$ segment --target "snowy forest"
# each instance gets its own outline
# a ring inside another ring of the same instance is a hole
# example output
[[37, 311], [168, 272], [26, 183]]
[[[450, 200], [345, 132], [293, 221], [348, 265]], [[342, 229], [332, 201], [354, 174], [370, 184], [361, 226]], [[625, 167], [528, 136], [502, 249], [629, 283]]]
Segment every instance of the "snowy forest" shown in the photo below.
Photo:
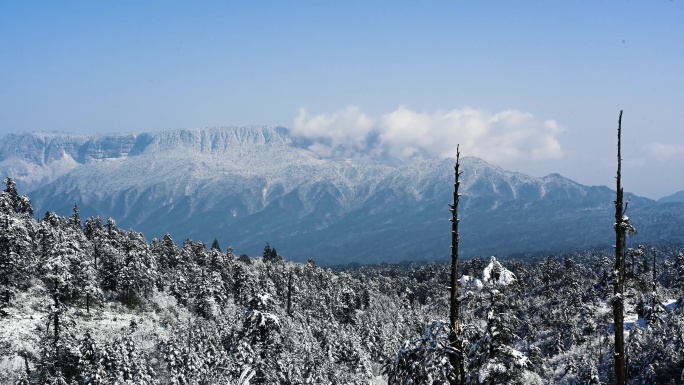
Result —
[[[446, 384], [452, 374], [449, 319], [450, 265], [445, 262], [324, 268], [311, 259], [306, 265], [289, 261], [266, 242], [262, 256], [237, 255], [232, 249], [185, 239], [180, 245], [169, 236], [149, 241], [138, 231], [120, 229], [113, 218], [81, 218], [76, 205], [68, 218], [48, 212], [36, 221], [29, 197], [20, 194], [9, 177], [0, 196], [0, 384]], [[469, 384], [614, 384], [612, 296], [613, 290], [614, 249], [499, 259], [490, 256], [460, 261], [460, 333], [462, 340], [462, 381]], [[625, 269], [625, 338], [627, 379], [630, 384], [681, 383], [684, 366], [684, 249], [674, 246], [650, 245], [628, 248]]]

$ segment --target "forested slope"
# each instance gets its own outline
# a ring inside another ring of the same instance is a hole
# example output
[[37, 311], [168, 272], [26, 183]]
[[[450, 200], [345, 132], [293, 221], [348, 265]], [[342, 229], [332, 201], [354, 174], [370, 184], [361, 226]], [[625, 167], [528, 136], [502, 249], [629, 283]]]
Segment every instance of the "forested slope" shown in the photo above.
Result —
[[[115, 218], [122, 228], [143, 232], [149, 239], [163, 237], [167, 232], [180, 241], [187, 237], [210, 244], [216, 237], [222, 245], [234, 245], [237, 251], [258, 255], [266, 242], [272, 242], [293, 261], [304, 262], [313, 256], [322, 267], [340, 264], [438, 260], [450, 254], [450, 240], [445, 203], [451, 200], [453, 159], [417, 159], [407, 162], [389, 158], [324, 158], [283, 127], [251, 126], [164, 131], [140, 135], [124, 134], [83, 136], [61, 133], [24, 133], [0, 138], [0, 175], [11, 176], [22, 190], [30, 192], [35, 210], [42, 216], [47, 210], [67, 217], [76, 201], [84, 217], [98, 215]], [[612, 246], [615, 192], [605, 186], [586, 186], [554, 173], [540, 178], [507, 170], [475, 157], [464, 157], [460, 211], [464, 223], [459, 251], [462, 257], [603, 247]], [[640, 232], [634, 242], [684, 242], [684, 234], [671, 230], [684, 227], [684, 202], [661, 203], [627, 193], [624, 198], [631, 199], [630, 215]]]
[[[78, 210], [66, 218], [48, 212], [39, 222], [34, 219], [29, 198], [19, 194], [10, 180], [0, 198], [0, 384], [358, 384], [379, 383], [414, 384], [443, 383], [450, 368], [446, 354], [448, 303], [448, 264], [367, 266], [351, 269], [322, 269], [312, 260], [305, 264], [286, 262], [270, 244], [257, 259], [186, 239], [180, 246], [169, 236], [148, 242], [141, 233], [119, 228], [113, 219], [80, 218]], [[557, 383], [561, 384], [610, 383], [612, 374], [612, 340], [610, 304], [613, 260], [610, 252], [570, 253], [518, 260], [471, 259], [462, 263], [462, 332], [466, 338], [467, 376], [470, 383]], [[653, 293], [653, 251], [649, 248], [631, 250], [628, 259], [627, 308], [629, 383], [679, 383], [684, 365], [684, 309], [681, 304], [684, 282], [684, 256], [680, 249], [660, 247], [656, 251], [656, 289]]]

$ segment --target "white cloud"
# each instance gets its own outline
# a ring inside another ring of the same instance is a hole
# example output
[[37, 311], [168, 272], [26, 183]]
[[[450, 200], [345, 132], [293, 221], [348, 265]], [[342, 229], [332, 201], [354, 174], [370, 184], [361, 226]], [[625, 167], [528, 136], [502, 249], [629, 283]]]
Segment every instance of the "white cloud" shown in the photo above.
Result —
[[464, 147], [471, 147], [475, 142], [480, 141], [487, 134], [487, 125], [479, 111], [469, 108], [445, 112], [439, 111], [434, 113], [418, 112], [411, 110], [404, 106], [400, 106], [397, 110], [384, 115], [380, 118], [379, 127], [380, 150], [393, 157], [402, 158], [422, 157], [433, 158], [442, 158], [455, 155], [457, 142]]
[[660, 143], [651, 143], [644, 145], [644, 149], [649, 156], [658, 160], [664, 161], [684, 155], [684, 145], [676, 145]]
[[295, 119], [291, 131], [294, 135], [311, 139], [316, 142], [308, 148], [323, 157], [331, 157], [340, 151], [351, 153], [365, 151], [367, 138], [372, 131], [374, 126], [373, 120], [361, 112], [359, 108], [352, 106], [335, 113], [310, 116], [304, 108], [300, 108], [298, 115]]
[[554, 120], [539, 121], [530, 113], [517, 110], [506, 110], [494, 114], [469, 107], [447, 111], [425, 112], [415, 111], [405, 106], [400, 107], [373, 120], [354, 106], [336, 113], [311, 116], [302, 108], [295, 120], [292, 131], [296, 135], [312, 138], [316, 143], [310, 148], [322, 156], [333, 156], [337, 146], [344, 146], [348, 155], [350, 150], [365, 156], [386, 156], [404, 160], [416, 158], [443, 158], [456, 155], [456, 147], [460, 142], [462, 154], [478, 156], [492, 162], [551, 159], [563, 157], [563, 152], [557, 136], [564, 131]]

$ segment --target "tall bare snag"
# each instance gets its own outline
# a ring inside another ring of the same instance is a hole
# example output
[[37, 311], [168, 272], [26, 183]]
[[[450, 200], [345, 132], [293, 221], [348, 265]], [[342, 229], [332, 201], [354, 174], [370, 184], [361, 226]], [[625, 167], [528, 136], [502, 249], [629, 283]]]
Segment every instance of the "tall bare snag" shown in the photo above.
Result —
[[449, 204], [450, 210], [452, 217], [450, 220], [452, 224], [451, 267], [450, 288], [450, 323], [452, 330], [449, 338], [450, 346], [450, 363], [454, 370], [450, 378], [450, 384], [465, 384], [465, 373], [462, 350], [459, 333], [459, 310], [460, 312], [459, 289], [458, 250], [459, 242], [458, 225], [459, 221], [458, 217], [459, 189], [460, 183], [459, 178], [461, 174], [460, 167], [460, 153], [458, 145], [457, 150], [455, 169], [455, 177], [453, 199], [453, 204]]

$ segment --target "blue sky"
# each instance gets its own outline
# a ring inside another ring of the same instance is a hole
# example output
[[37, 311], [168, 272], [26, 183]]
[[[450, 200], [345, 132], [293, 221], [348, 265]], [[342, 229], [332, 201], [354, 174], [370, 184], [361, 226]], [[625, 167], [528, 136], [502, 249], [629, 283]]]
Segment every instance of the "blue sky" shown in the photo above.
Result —
[[[684, 126], [684, 1], [447, 1], [172, 2], [80, 2], [0, 1], [0, 135], [20, 131], [136, 132], [221, 125], [274, 124], [292, 127], [295, 134], [319, 139], [321, 156], [333, 156], [330, 145], [343, 145], [365, 155], [380, 151], [403, 158], [448, 156], [459, 141], [464, 154], [477, 155], [505, 168], [541, 176], [555, 171], [584, 184], [613, 185], [616, 122], [619, 110], [624, 109], [624, 186], [637, 194], [657, 198], [684, 189]], [[381, 138], [382, 147], [369, 148], [363, 140], [372, 134]]]

